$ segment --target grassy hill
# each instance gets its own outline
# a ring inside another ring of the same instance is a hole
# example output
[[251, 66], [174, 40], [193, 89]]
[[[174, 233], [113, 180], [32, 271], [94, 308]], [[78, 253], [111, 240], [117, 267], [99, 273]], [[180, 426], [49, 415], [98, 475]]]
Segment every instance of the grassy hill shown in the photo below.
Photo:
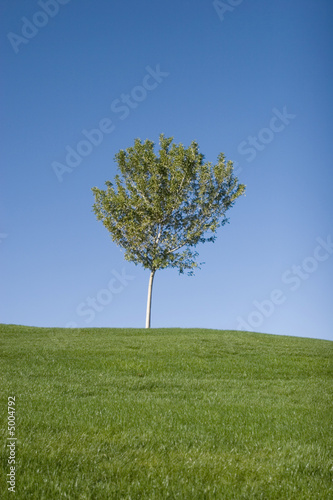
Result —
[[9, 396], [15, 396], [16, 424], [16, 499], [23, 499], [238, 499], [333, 499], [332, 365], [333, 342], [319, 340], [230, 331], [191, 329], [85, 329], [69, 330], [0, 325], [1, 357], [1, 499], [13, 498], [14, 494], [7, 491], [6, 476], [9, 472], [7, 438], [7, 402]]

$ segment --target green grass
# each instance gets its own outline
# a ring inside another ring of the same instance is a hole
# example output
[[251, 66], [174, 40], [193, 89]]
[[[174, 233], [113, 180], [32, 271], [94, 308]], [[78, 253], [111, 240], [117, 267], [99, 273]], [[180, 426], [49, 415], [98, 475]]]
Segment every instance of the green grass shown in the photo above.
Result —
[[[137, 329], [53, 329], [0, 325], [1, 357], [1, 498], [34, 499], [266, 499], [333, 499], [332, 365], [333, 343], [328, 341], [240, 332], [192, 329], [153, 329], [149, 331]], [[7, 438], [7, 396], [16, 396], [16, 494], [7, 492], [6, 476], [9, 472]]]

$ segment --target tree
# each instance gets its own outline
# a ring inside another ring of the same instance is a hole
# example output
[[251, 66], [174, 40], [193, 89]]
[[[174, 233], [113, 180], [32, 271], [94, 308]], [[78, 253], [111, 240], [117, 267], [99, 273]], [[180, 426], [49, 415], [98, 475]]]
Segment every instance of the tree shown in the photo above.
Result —
[[173, 137], [167, 138], [161, 133], [159, 140], [160, 148], [157, 156], [154, 151], [155, 143], [147, 139], [143, 144], [140, 139], [136, 139], [133, 146], [118, 152], [115, 157], [120, 173], [114, 176], [114, 183], [106, 181], [107, 190], [92, 188], [95, 199], [93, 209], [97, 217], [109, 231], [114, 242], [125, 250], [125, 259], [141, 265], [150, 271], [146, 317], [146, 328], [150, 328], [152, 289], [154, 277], [157, 270], [169, 267], [178, 268], [179, 273], [193, 274], [194, 268], [198, 267], [196, 260], [198, 254], [194, 249], [198, 243], [215, 242], [217, 228], [228, 222], [225, 213], [243, 193], [245, 188], [233, 174], [233, 161], [226, 162], [224, 153], [220, 153], [216, 165], [204, 161], [204, 157], [199, 151], [198, 145], [194, 140], [187, 149], [181, 144], [173, 144]]

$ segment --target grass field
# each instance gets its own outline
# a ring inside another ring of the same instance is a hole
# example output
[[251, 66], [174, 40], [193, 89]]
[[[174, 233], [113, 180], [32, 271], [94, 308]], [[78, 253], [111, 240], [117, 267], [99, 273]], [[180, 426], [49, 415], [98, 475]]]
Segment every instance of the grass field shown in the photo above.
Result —
[[[32, 499], [261, 499], [333, 499], [332, 365], [333, 342], [310, 339], [228, 331], [189, 329], [116, 329], [54, 329], [0, 325], [1, 355], [1, 498]], [[9, 472], [7, 438], [8, 396], [15, 396], [16, 435], [16, 493], [8, 492], [6, 479]]]

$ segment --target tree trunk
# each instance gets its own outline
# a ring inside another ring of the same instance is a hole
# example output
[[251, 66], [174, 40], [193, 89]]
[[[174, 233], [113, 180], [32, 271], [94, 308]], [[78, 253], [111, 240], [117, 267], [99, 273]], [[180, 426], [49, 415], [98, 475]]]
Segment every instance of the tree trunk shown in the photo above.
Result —
[[151, 320], [151, 310], [152, 292], [153, 280], [154, 278], [155, 270], [152, 270], [150, 276], [148, 288], [147, 311], [146, 309], [146, 328], [150, 328]]

